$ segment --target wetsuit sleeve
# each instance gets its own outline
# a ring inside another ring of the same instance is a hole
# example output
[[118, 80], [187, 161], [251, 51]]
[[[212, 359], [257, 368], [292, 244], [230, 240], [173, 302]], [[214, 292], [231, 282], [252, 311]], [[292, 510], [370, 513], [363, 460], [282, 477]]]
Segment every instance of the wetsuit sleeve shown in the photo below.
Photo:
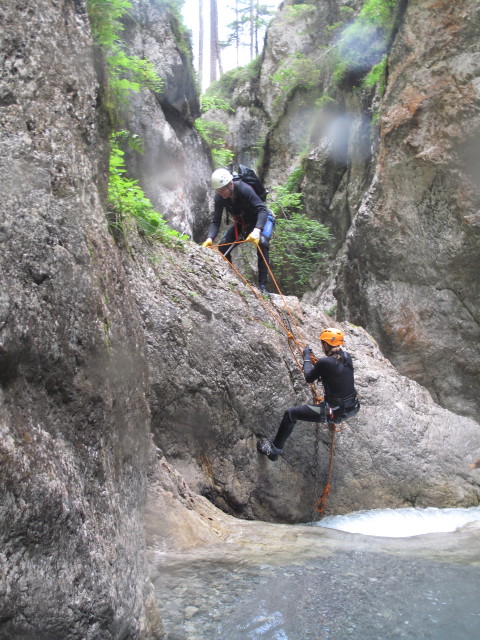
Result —
[[207, 237], [211, 238], [213, 240], [215, 239], [218, 233], [220, 227], [224, 206], [223, 199], [216, 195], [215, 194], [214, 203], [214, 210], [213, 214]]
[[315, 364], [315, 365], [308, 361], [304, 363], [304, 371], [305, 379], [307, 383], [311, 383], [317, 380], [323, 376], [329, 376], [334, 374], [336, 365], [334, 359], [326, 357], [324, 358], [319, 358]]
[[252, 212], [256, 214], [256, 220], [255, 227], [263, 229], [267, 221], [268, 215], [268, 210], [265, 204], [251, 187], [242, 183], [242, 196], [244, 199], [246, 207]]
[[304, 360], [303, 372], [307, 383], [311, 383], [320, 378], [321, 372], [317, 371], [317, 366], [320, 361], [319, 359], [314, 366], [310, 360]]

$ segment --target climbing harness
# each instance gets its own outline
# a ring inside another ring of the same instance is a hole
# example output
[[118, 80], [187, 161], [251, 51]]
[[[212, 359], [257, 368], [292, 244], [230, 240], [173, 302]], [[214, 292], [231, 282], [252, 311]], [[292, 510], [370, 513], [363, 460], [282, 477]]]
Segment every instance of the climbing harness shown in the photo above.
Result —
[[[303, 371], [303, 350], [307, 343], [295, 319], [263, 253], [259, 244], [255, 245], [265, 262], [268, 272], [284, 304], [288, 318], [283, 320], [279, 315], [277, 309], [273, 310], [266, 302], [264, 296], [258, 292], [233, 264], [227, 257], [235, 245], [251, 241], [238, 239], [238, 233], [236, 227], [236, 241], [212, 246], [213, 249], [229, 245], [229, 247], [225, 253], [219, 252], [236, 274], [255, 295], [278, 324], [285, 332], [290, 350], [294, 360], [301, 371]], [[329, 467], [326, 485], [322, 495], [317, 501], [314, 508], [318, 513], [323, 514], [326, 507], [326, 500], [331, 487], [331, 478], [333, 466], [333, 460], [335, 445], [335, 434], [343, 430], [343, 423], [335, 425], [333, 410], [331, 406], [325, 421], [330, 426], [331, 437]], [[314, 383], [310, 383], [315, 405], [320, 405], [325, 399], [320, 396]], [[300, 338], [296, 338], [292, 329], [292, 324]], [[317, 360], [315, 356], [311, 356], [311, 360], [314, 365]], [[298, 353], [302, 354], [301, 360]]]

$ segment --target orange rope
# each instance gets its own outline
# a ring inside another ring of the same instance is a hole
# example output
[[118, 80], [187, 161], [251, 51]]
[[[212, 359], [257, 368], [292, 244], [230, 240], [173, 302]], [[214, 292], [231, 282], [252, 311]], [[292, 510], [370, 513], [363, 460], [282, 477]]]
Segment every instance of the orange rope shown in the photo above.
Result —
[[[303, 371], [303, 362], [299, 362], [297, 355], [292, 346], [293, 342], [303, 357], [303, 349], [306, 345], [306, 341], [296, 323], [292, 313], [265, 257], [259, 245], [256, 245], [267, 267], [270, 276], [285, 306], [286, 310], [303, 342], [303, 347], [295, 337], [290, 329], [286, 327], [282, 320], [266, 303], [263, 297], [248, 281], [225, 255], [219, 251], [220, 254], [239, 277], [250, 289], [262, 303], [267, 310], [284, 330], [286, 334], [289, 347], [293, 357], [299, 369]], [[332, 433], [329, 468], [325, 490], [315, 505], [315, 510], [322, 515], [326, 507], [326, 502], [328, 494], [331, 488], [331, 477], [333, 466], [334, 445], [335, 439], [335, 433], [342, 430], [336, 428], [334, 423], [329, 423]], [[310, 386], [314, 399], [314, 404], [319, 404], [323, 401], [323, 397], [318, 394], [315, 386], [312, 382]], [[240, 244], [250, 241], [246, 240], [239, 241], [211, 246], [217, 249], [221, 246]], [[315, 364], [316, 360], [315, 356], [311, 356], [312, 363]]]
[[[292, 341], [303, 356], [303, 349], [306, 344], [306, 340], [303, 337], [299, 328], [296, 323], [292, 313], [266, 259], [259, 245], [256, 246], [261, 255], [267, 267], [270, 276], [277, 290], [283, 301], [288, 314], [301, 337], [303, 341], [303, 345], [297, 340], [290, 329], [286, 327], [284, 323], [278, 315], [266, 303], [262, 295], [256, 290], [233, 264], [223, 253], [219, 251], [220, 254], [244, 283], [248, 286], [272, 316], [284, 330], [286, 334], [290, 350], [295, 361], [300, 370], [303, 371], [303, 362], [299, 362], [295, 353], [292, 347]], [[319, 404], [323, 401], [323, 397], [319, 395], [314, 384], [310, 382], [310, 387], [313, 395], [315, 404]], [[235, 245], [245, 243], [251, 241], [245, 240], [238, 241], [211, 246], [218, 250], [218, 247]], [[315, 356], [311, 356], [312, 364], [315, 364], [316, 360]]]
[[335, 444], [335, 433], [342, 431], [342, 427], [337, 428], [334, 422], [329, 424], [331, 431], [331, 444], [330, 449], [329, 468], [327, 476], [327, 482], [325, 488], [321, 497], [317, 501], [315, 505], [315, 509], [319, 514], [323, 514], [326, 507], [327, 497], [330, 491], [331, 487], [331, 478], [333, 466], [333, 460]]

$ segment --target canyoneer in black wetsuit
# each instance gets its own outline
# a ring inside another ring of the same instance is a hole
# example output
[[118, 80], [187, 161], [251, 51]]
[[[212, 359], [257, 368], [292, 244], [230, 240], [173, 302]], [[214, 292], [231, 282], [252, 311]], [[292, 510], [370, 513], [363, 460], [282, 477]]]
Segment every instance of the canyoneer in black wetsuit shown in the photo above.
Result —
[[224, 209], [232, 216], [234, 224], [229, 227], [221, 239], [219, 249], [231, 263], [231, 250], [235, 247], [234, 243], [244, 239], [251, 241], [257, 246], [258, 272], [259, 289], [262, 293], [266, 292], [269, 258], [269, 238], [263, 232], [271, 213], [252, 187], [240, 180], [234, 181], [231, 173], [226, 169], [218, 169], [212, 174], [211, 183], [216, 192], [214, 202], [214, 210], [207, 238], [202, 246], [206, 247], [211, 246], [218, 233], [221, 223]]
[[298, 420], [313, 422], [340, 422], [357, 414], [360, 406], [354, 384], [354, 371], [351, 356], [340, 347], [344, 344], [344, 336], [340, 330], [333, 328], [326, 328], [319, 336], [325, 356], [317, 360], [313, 365], [311, 361], [311, 348], [307, 345], [303, 351], [303, 370], [306, 382], [311, 383], [320, 379], [323, 385], [325, 393], [324, 401], [319, 404], [309, 405], [302, 405], [290, 408], [285, 412], [275, 437], [272, 441], [265, 438], [258, 441], [257, 450], [272, 460], [277, 460], [279, 455], [282, 451], [286, 441], [291, 434]]

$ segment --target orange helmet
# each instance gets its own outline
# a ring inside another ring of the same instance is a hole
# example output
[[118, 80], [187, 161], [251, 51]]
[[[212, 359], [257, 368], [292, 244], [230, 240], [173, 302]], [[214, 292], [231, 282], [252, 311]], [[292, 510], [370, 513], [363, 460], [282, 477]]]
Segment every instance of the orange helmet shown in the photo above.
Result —
[[342, 332], [338, 329], [332, 328], [328, 328], [323, 330], [319, 337], [320, 340], [325, 342], [332, 346], [341, 346], [344, 342], [344, 336]]

